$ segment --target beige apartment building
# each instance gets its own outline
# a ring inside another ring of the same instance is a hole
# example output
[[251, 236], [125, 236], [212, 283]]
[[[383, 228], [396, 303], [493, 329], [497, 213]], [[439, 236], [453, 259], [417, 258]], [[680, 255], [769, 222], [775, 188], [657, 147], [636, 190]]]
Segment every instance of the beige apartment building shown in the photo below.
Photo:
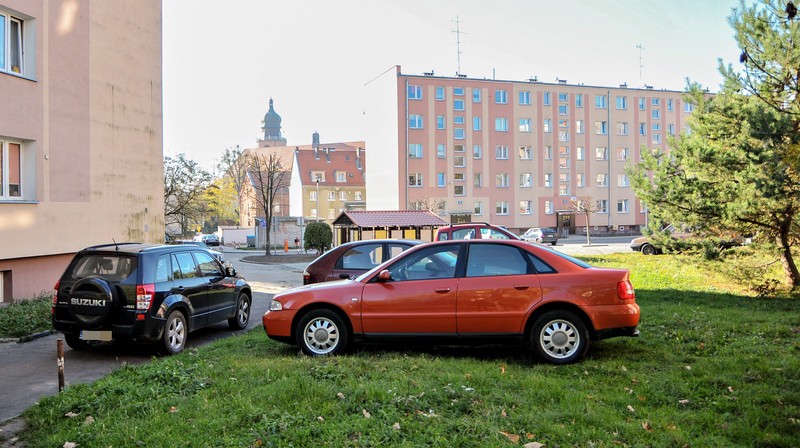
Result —
[[115, 241], [164, 242], [162, 123], [161, 0], [0, 0], [0, 186], [0, 302], [29, 298], [42, 292], [50, 292], [73, 254], [83, 247]]
[[635, 196], [625, 169], [641, 160], [641, 150], [665, 148], [668, 138], [682, 131], [694, 105], [684, 102], [682, 92], [655, 89], [651, 87], [635, 88], [623, 84], [615, 87], [568, 84], [564, 79], [551, 84], [534, 79], [516, 81], [447, 77], [403, 74], [399, 66], [372, 81], [366, 88], [367, 143], [371, 149], [367, 188], [370, 193], [367, 210], [414, 209], [433, 205], [448, 222], [487, 221], [520, 232], [530, 227], [557, 227], [569, 233], [584, 232], [585, 216], [570, 211], [570, 200], [587, 197], [599, 210], [590, 217], [591, 233], [620, 234], [638, 230], [646, 224], [647, 212]]

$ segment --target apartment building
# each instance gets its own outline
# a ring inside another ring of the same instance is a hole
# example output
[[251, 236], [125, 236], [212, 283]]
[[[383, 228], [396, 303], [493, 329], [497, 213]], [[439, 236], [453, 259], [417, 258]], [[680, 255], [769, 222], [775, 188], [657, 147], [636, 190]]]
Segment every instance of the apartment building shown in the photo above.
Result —
[[646, 210], [636, 198], [625, 169], [641, 160], [641, 150], [665, 148], [668, 138], [682, 131], [693, 104], [684, 102], [683, 92], [629, 87], [624, 84], [613, 87], [570, 84], [563, 79], [551, 84], [534, 79], [517, 81], [474, 79], [465, 76], [447, 77], [403, 74], [399, 66], [372, 81], [367, 87], [367, 141], [371, 150], [367, 188], [370, 193], [367, 210], [433, 208], [449, 222], [488, 221], [520, 232], [530, 227], [558, 227], [571, 233], [584, 231], [585, 217], [570, 210], [571, 199], [586, 198], [599, 209], [589, 217], [592, 233], [621, 233], [637, 230], [646, 223]]
[[50, 292], [74, 253], [87, 246], [115, 241], [164, 242], [162, 122], [161, 0], [0, 0], [0, 179], [0, 303]]

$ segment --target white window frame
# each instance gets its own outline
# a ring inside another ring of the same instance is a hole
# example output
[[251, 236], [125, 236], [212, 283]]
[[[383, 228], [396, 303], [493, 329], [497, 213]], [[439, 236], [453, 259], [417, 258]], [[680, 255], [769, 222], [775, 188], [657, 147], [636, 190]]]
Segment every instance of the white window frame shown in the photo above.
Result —
[[507, 104], [508, 102], [507, 94], [507, 90], [503, 89], [496, 89], [495, 92], [495, 104]]
[[498, 188], [508, 188], [509, 186], [509, 174], [507, 173], [500, 173], [496, 175], [496, 185], [494, 185]]
[[496, 214], [499, 215], [507, 215], [509, 214], [508, 207], [508, 201], [497, 201], [496, 204]]
[[532, 188], [533, 186], [533, 174], [531, 173], [522, 173], [521, 172], [520, 177], [519, 187], [524, 188]]
[[[423, 154], [423, 145], [419, 143], [409, 143], [408, 153], [408, 157], [412, 159], [417, 158], [422, 158]], [[339, 181], [337, 176], [337, 183]], [[338, 172], [337, 175], [338, 176]]]
[[408, 99], [411, 100], [422, 100], [422, 86], [418, 85], [413, 85], [409, 84], [408, 87]]
[[408, 125], [409, 129], [423, 129], [423, 116], [420, 114], [409, 114], [408, 123]]
[[508, 127], [508, 119], [504, 117], [497, 117], [495, 120], [495, 131], [500, 132], [506, 132], [509, 130]]
[[524, 215], [528, 215], [532, 214], [532, 201], [528, 200], [520, 200], [519, 203], [519, 214]]
[[533, 156], [532, 158], [533, 151], [531, 146], [521, 146], [519, 149], [519, 158], [522, 160], [532, 160]]
[[531, 103], [531, 98], [530, 91], [519, 91], [518, 99], [519, 101], [519, 105], [530, 105]]
[[531, 119], [529, 118], [520, 118], [519, 121], [519, 132], [524, 132], [528, 133], [531, 132]]
[[[26, 183], [26, 178], [32, 175], [27, 169], [26, 159], [25, 146], [21, 141], [11, 140], [0, 140], [0, 170], [0, 201], [17, 201], [24, 200], [26, 191], [25, 185]], [[18, 183], [12, 184], [11, 181], [10, 151], [12, 144], [19, 147], [17, 174], [19, 178]], [[11, 186], [17, 186], [13, 192]]]
[[423, 186], [422, 181], [422, 173], [416, 172], [414, 173], [409, 173], [408, 185], [412, 188], [420, 188]]
[[495, 149], [495, 159], [498, 160], [507, 160], [508, 158], [508, 146], [504, 145], [497, 145]]

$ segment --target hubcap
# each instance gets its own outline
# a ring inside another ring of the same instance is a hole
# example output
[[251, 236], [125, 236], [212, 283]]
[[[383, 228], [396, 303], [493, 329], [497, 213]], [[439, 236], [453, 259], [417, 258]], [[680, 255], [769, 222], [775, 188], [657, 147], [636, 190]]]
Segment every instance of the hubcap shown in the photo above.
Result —
[[565, 358], [571, 356], [578, 348], [580, 344], [580, 335], [569, 321], [561, 320], [555, 320], [548, 323], [542, 330], [540, 336], [540, 346], [551, 356], [555, 358]]
[[238, 317], [240, 324], [244, 325], [248, 322], [249, 309], [249, 305], [247, 300], [241, 300], [238, 313]]
[[312, 319], [307, 325], [304, 332], [306, 345], [310, 351], [316, 354], [328, 354], [332, 352], [338, 344], [339, 336], [339, 331], [336, 325], [330, 320], [323, 318]]
[[185, 328], [183, 323], [180, 319], [176, 318], [170, 322], [168, 339], [171, 347], [174, 350], [180, 349], [183, 345], [185, 336]]

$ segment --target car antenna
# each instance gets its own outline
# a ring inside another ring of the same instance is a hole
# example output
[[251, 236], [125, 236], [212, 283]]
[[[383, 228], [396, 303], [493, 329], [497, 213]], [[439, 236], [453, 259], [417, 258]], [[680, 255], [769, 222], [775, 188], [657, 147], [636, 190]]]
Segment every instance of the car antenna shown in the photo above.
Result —
[[119, 251], [119, 247], [114, 238], [112, 236], [112, 242], [114, 243], [116, 251]]

